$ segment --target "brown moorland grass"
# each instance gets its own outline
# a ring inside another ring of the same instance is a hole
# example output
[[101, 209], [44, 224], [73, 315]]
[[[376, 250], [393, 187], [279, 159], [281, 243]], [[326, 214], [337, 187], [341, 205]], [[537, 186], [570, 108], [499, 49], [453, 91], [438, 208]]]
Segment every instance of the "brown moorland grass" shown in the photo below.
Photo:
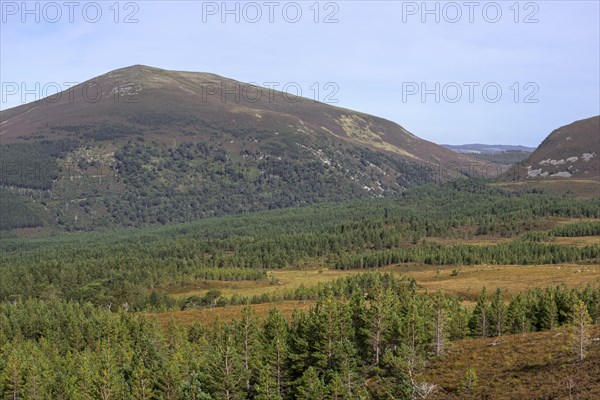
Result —
[[[244, 305], [235, 305], [231, 306], [206, 308], [201, 308], [192, 310], [178, 311], [169, 311], [143, 314], [150, 319], [156, 319], [161, 325], [166, 326], [171, 320], [178, 324], [185, 325], [191, 325], [195, 323], [199, 323], [205, 325], [209, 325], [214, 323], [217, 316], [221, 322], [229, 322], [240, 318]], [[279, 308], [286, 319], [291, 320], [293, 311], [297, 309], [308, 309], [315, 302], [310, 300], [302, 301], [297, 301], [286, 301], [270, 303], [250, 305], [253, 311], [262, 319], [267, 315], [268, 311], [272, 308]]]
[[338, 270], [323, 268], [317, 269], [291, 269], [273, 270], [267, 272], [267, 279], [259, 281], [201, 281], [194, 285], [178, 289], [170, 292], [173, 297], [178, 298], [187, 297], [193, 295], [202, 296], [212, 289], [219, 290], [223, 295], [228, 297], [234, 294], [251, 297], [255, 295], [259, 296], [265, 293], [273, 294], [279, 292], [290, 291], [296, 289], [302, 285], [307, 286], [312, 286], [322, 283], [326, 283], [342, 277], [354, 275], [364, 272], [364, 270]]
[[[485, 286], [490, 292], [498, 288], [511, 295], [537, 287], [555, 286], [563, 283], [570, 287], [582, 287], [588, 283], [593, 284], [600, 280], [600, 264], [562, 264], [552, 265], [487, 265], [465, 266], [394, 266], [391, 270], [415, 278], [419, 287], [423, 290], [433, 292], [439, 289], [458, 295], [467, 300], [474, 300]], [[454, 270], [458, 270], [458, 275], [452, 276]]]
[[517, 191], [517, 192], [534, 189], [540, 189], [550, 194], [557, 195], [562, 195], [567, 193], [571, 193], [580, 198], [589, 199], [597, 199], [600, 195], [600, 181], [597, 179], [574, 179], [568, 178], [564, 179], [556, 178], [548, 179], [528, 180], [516, 182], [512, 181], [506, 182], [492, 183], [491, 185], [510, 191]]
[[589, 245], [600, 244], [600, 236], [583, 236], [581, 237], [552, 237], [552, 243], [562, 245], [566, 245], [582, 247]]
[[[438, 385], [438, 390], [432, 399], [440, 400], [465, 399], [488, 399], [492, 400], [515, 399], [531, 400], [564, 399], [594, 400], [600, 398], [600, 342], [592, 342], [587, 358], [581, 363], [575, 363], [576, 356], [572, 349], [567, 329], [562, 328], [558, 330], [506, 336], [502, 337], [503, 342], [495, 346], [489, 346], [496, 338], [461, 340], [453, 343], [448, 353], [437, 360], [433, 360], [423, 373], [422, 379]], [[460, 392], [460, 387], [465, 371], [468, 367], [474, 367], [478, 380], [478, 387], [470, 392]], [[600, 336], [600, 326], [596, 325], [593, 332], [594, 337]], [[568, 394], [571, 385], [571, 395]]]
[[[563, 283], [571, 287], [582, 287], [588, 283], [593, 284], [600, 280], [600, 264], [571, 264], [529, 265], [513, 265], [437, 266], [417, 264], [400, 264], [381, 268], [376, 271], [393, 273], [398, 276], [406, 276], [415, 278], [420, 289], [433, 292], [439, 289], [458, 295], [465, 300], [474, 300], [485, 286], [490, 292], [498, 288], [511, 295], [537, 287], [555, 286]], [[292, 291], [303, 285], [308, 287], [333, 281], [339, 278], [367, 272], [372, 270], [338, 270], [322, 268], [323, 269], [287, 269], [268, 272], [268, 279], [259, 281], [235, 281], [231, 282], [215, 281], [201, 281], [193, 286], [188, 286], [171, 293], [175, 298], [182, 298], [193, 295], [202, 296], [212, 289], [220, 290], [224, 297], [230, 297], [234, 294], [247, 297], [259, 296], [265, 293], [273, 294]], [[458, 270], [458, 275], [453, 276], [454, 270]]]
[[[420, 290], [433, 292], [439, 289], [460, 296], [466, 306], [471, 305], [485, 285], [490, 292], [498, 288], [502, 289], [507, 297], [532, 288], [557, 285], [563, 283], [570, 287], [581, 287], [589, 283], [594, 284], [600, 281], [600, 264], [579, 265], [573, 264], [547, 265], [523, 266], [519, 265], [497, 266], [451, 266], [397, 265], [384, 268], [379, 271], [414, 277]], [[207, 282], [206, 285], [223, 291], [224, 295], [236, 294], [243, 296], [258, 295], [270, 291], [296, 288], [302, 284], [310, 286], [331, 281], [343, 276], [367, 272], [363, 270], [340, 271], [322, 269], [324, 270], [284, 270], [269, 272], [284, 285], [274, 286], [264, 282]], [[145, 314], [151, 318], [157, 318], [161, 324], [166, 324], [170, 319], [185, 325], [197, 322], [204, 324], [212, 324], [217, 316], [224, 322], [240, 317], [243, 305], [229, 306], [180, 311], [170, 311]], [[307, 309], [314, 301], [283, 301], [272, 303], [251, 305], [259, 316], [264, 316], [272, 306], [280, 308], [286, 317], [291, 317], [293, 309]], [[457, 276], [452, 276], [452, 270], [460, 270]], [[201, 294], [206, 293], [207, 289], [191, 293]]]

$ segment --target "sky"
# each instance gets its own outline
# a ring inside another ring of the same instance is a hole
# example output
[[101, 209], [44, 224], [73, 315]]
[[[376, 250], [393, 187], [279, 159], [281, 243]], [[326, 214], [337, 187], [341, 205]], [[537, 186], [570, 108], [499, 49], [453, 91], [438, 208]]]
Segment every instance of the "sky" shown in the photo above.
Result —
[[1, 110], [29, 102], [115, 69], [137, 64], [175, 70], [209, 72], [246, 82], [283, 88], [292, 93], [389, 119], [421, 137], [438, 143], [472, 143], [537, 145], [553, 130], [576, 120], [600, 114], [600, 1], [392, 1], [241, 1], [237, 2], [185, 1], [49, 1], [28, 2], [0, 0], [0, 52]]

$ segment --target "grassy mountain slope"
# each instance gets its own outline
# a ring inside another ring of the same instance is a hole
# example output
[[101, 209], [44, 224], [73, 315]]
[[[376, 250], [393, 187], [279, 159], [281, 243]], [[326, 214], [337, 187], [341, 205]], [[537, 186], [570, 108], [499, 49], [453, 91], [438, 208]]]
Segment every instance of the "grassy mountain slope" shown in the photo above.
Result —
[[591, 118], [580, 120], [554, 130], [529, 157], [516, 166], [507, 173], [508, 177], [520, 179], [547, 178], [598, 179], [600, 175], [600, 115]]
[[[454, 343], [448, 354], [432, 363], [424, 374], [424, 380], [438, 384], [438, 389], [432, 399], [546, 399], [597, 399], [600, 394], [598, 379], [600, 372], [600, 346], [596, 341], [590, 348], [588, 358], [578, 364], [575, 359], [572, 341], [568, 329], [558, 329], [554, 331], [528, 333], [520, 335], [505, 336], [500, 339], [467, 339]], [[464, 380], [465, 371], [469, 366], [474, 368], [478, 378], [478, 386], [471, 390], [461, 390]], [[596, 326], [592, 331], [595, 338], [598, 334], [600, 327]], [[489, 345], [496, 342], [500, 344], [493, 346]]]
[[142, 130], [144, 134], [152, 133], [158, 138], [176, 134], [204, 134], [211, 131], [235, 132], [254, 129], [262, 131], [299, 134], [317, 137], [324, 134], [356, 144], [362, 144], [374, 149], [385, 150], [415, 161], [452, 163], [472, 160], [458, 157], [452, 152], [434, 144], [418, 138], [391, 121], [280, 92], [246, 84], [212, 74], [170, 71], [139, 65], [113, 71], [83, 83], [61, 94], [60, 98], [41, 100], [2, 112], [2, 142], [6, 143], [31, 134], [54, 136], [78, 132], [73, 126], [79, 126], [84, 135], [94, 135], [95, 127], [88, 127], [104, 120], [127, 125], [128, 132], [115, 132], [114, 136], [136, 133]]
[[395, 194], [412, 185], [473, 174], [484, 169], [485, 164], [416, 137], [397, 124], [377, 117], [242, 83], [211, 74], [169, 71], [143, 66], [134, 66], [113, 71], [81, 84], [59, 95], [4, 111], [0, 115], [0, 150], [4, 161], [0, 185], [12, 191], [26, 189], [24, 194], [43, 209], [50, 224], [76, 230], [113, 226], [139, 226], [148, 224], [181, 222], [218, 215]]

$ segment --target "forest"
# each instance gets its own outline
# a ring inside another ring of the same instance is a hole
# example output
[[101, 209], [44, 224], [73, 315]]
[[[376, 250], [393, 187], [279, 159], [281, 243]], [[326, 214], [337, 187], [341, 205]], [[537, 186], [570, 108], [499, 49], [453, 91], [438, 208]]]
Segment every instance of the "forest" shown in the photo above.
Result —
[[[6, 232], [0, 242], [0, 393], [7, 399], [306, 399], [427, 399], [436, 384], [423, 379], [425, 368], [465, 338], [491, 338], [565, 328], [580, 345], [570, 347], [573, 359], [587, 357], [593, 325], [600, 320], [600, 282], [590, 282], [585, 286], [548, 285], [512, 294], [486, 287], [474, 300], [447, 292], [423, 290], [412, 277], [387, 273], [380, 269], [393, 264], [420, 266], [437, 265], [467, 266], [557, 264], [595, 265], [600, 258], [600, 243], [566, 244], [555, 239], [596, 237], [600, 231], [600, 201], [546, 195], [540, 192], [509, 192], [494, 188], [482, 180], [458, 180], [439, 185], [422, 185], [396, 196], [222, 216], [182, 224], [24, 238]], [[294, 289], [251, 295], [225, 295], [215, 288], [200, 294], [173, 295], [174, 291], [203, 282], [261, 282], [274, 285], [268, 271], [323, 267], [332, 270], [357, 270], [356, 274], [324, 283], [302, 285]], [[246, 308], [232, 321], [218, 319], [210, 323], [159, 323], [149, 313], [226, 307], [235, 305]], [[277, 306], [277, 301], [300, 300], [308, 305], [287, 317]], [[470, 390], [474, 371], [465, 367], [464, 393]], [[253, 304], [271, 307], [267, 313], [256, 313]]]
[[[212, 144], [194, 141], [194, 133], [185, 141], [168, 145], [142, 136], [137, 125], [103, 122], [99, 123], [48, 127], [51, 133], [66, 138], [58, 140], [41, 140], [0, 145], [0, 185], [25, 198], [38, 203], [36, 212], [47, 217], [37, 224], [69, 231], [88, 231], [111, 227], [138, 227], [179, 223], [224, 215], [377, 197], [387, 194], [397, 195], [409, 186], [435, 181], [434, 171], [430, 167], [409, 162], [363, 147], [355, 147], [334, 141], [326, 136], [320, 137], [326, 145], [317, 150], [308, 138], [283, 132], [275, 135], [250, 127], [229, 132], [215, 131]], [[0, 230], [32, 226], [29, 217], [16, 215], [0, 225]], [[159, 131], [163, 117], [171, 123], [172, 115], [134, 117], [135, 123], [150, 124]]]
[[[568, 197], [560, 198], [538, 194], [512, 194], [488, 187], [483, 181], [459, 181], [440, 186], [430, 185], [416, 188], [399, 197], [367, 200], [222, 217], [165, 227], [52, 236], [35, 239], [7, 238], [0, 242], [2, 278], [0, 285], [0, 300], [56, 297], [102, 305], [127, 303], [134, 310], [144, 310], [159, 305], [182, 308], [191, 303], [184, 300], [177, 304], [165, 294], [165, 287], [182, 286], [203, 280], [266, 280], [265, 271], [303, 265], [341, 269], [371, 269], [398, 263], [411, 263], [435, 265], [513, 264], [552, 264], [568, 262], [593, 262], [600, 257], [599, 243], [582, 246], [554, 244], [548, 235], [586, 235], [598, 231], [598, 222], [561, 226], [547, 234], [538, 233], [547, 217], [598, 218], [600, 210], [599, 200], [581, 200]], [[475, 238], [479, 237], [507, 238], [511, 240], [495, 244], [442, 244], [425, 240], [425, 238]]]
[[582, 319], [583, 325], [575, 325], [575, 336], [600, 318], [600, 286], [574, 290], [560, 286], [534, 290], [513, 297], [507, 305], [500, 290], [489, 296], [484, 288], [472, 312], [463, 307], [458, 299], [440, 292], [420, 294], [408, 283], [386, 274], [371, 273], [335, 282], [319, 295], [317, 302], [307, 311], [296, 311], [288, 322], [275, 306], [262, 320], [249, 308], [245, 308], [240, 318], [230, 323], [217, 321], [211, 326], [196, 324], [186, 327], [171, 322], [164, 328], [140, 315], [122, 309], [116, 312], [83, 303], [56, 299], [47, 301], [33, 300], [0, 304], [0, 391], [10, 399], [295, 399], [417, 399], [430, 386], [421, 377], [421, 372], [430, 360], [443, 355], [454, 340], [466, 337], [499, 337], [508, 334], [550, 329]]

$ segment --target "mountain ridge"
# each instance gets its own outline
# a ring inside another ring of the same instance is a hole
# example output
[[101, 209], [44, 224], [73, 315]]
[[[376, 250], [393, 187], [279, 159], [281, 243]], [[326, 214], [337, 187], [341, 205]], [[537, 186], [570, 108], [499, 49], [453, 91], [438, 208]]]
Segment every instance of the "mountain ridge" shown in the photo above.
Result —
[[419, 138], [392, 121], [281, 92], [232, 80], [215, 74], [171, 71], [139, 65], [111, 71], [82, 83], [54, 98], [48, 98], [0, 112], [0, 150], [7, 165], [0, 177], [0, 191], [7, 204], [24, 204], [22, 214], [3, 227], [57, 226], [70, 230], [89, 230], [97, 227], [136, 226], [182, 222], [213, 216], [399, 194], [411, 186], [484, 173], [495, 175], [503, 169], [499, 166], [470, 158]]
[[590, 179], [597, 180], [600, 176], [600, 115], [569, 123], [552, 131], [531, 155], [518, 164], [514, 166], [506, 173], [505, 177], [516, 179], [534, 179], [557, 178]]
[[[199, 116], [201, 114], [209, 120], [216, 113], [227, 112], [234, 122], [269, 126], [274, 129], [284, 128], [283, 119], [308, 133], [316, 131], [326, 132], [339, 138], [380, 150], [394, 152], [401, 156], [424, 162], [442, 163], [446, 162], [455, 164], [458, 159], [466, 164], [473, 163], [473, 159], [458, 157], [432, 142], [419, 138], [394, 122], [375, 116], [260, 87], [229, 79], [213, 73], [181, 71], [171, 71], [143, 65], [135, 65], [114, 70], [84, 82], [61, 94], [58, 101], [52, 102], [42, 99], [0, 112], [2, 122], [1, 139], [5, 144], [36, 132], [42, 124], [59, 125], [58, 121], [66, 115], [61, 106], [71, 104], [66, 117], [84, 122], [97, 117], [96, 113], [105, 112], [115, 119], [122, 119], [119, 114], [130, 112], [142, 112], [144, 107], [155, 113], [153, 102], [146, 94], [155, 95], [154, 90], [162, 90], [161, 107], [176, 114]], [[231, 101], [221, 89], [224, 84], [226, 91], [232, 87], [238, 91], [236, 101]], [[261, 91], [261, 99], [253, 102], [249, 90]], [[265, 103], [263, 94], [267, 91], [274, 99]], [[99, 87], [102, 94], [100, 100], [96, 101], [95, 87]], [[83, 112], [86, 107], [87, 117], [76, 114]], [[94, 105], [95, 111], [90, 111], [90, 104]], [[176, 93], [168, 93], [174, 89]]]
[[441, 146], [445, 147], [459, 153], [467, 154], [471, 153], [475, 153], [494, 154], [503, 152], [508, 151], [519, 151], [532, 153], [537, 147], [532, 147], [520, 145], [513, 145], [491, 144], [472, 143], [470, 144], [460, 144], [456, 145], [446, 144], [441, 144]]

